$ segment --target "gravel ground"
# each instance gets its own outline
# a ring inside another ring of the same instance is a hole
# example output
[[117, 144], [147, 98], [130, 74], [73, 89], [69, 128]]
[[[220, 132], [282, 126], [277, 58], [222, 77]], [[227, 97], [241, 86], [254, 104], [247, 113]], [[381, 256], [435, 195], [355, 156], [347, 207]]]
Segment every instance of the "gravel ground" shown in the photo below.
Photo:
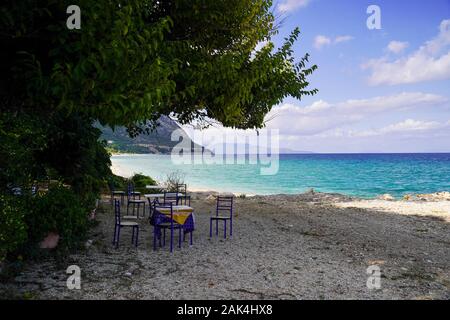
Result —
[[[207, 193], [195, 193], [192, 205], [195, 209], [197, 229], [194, 234], [194, 245], [190, 248], [187, 242], [170, 254], [168, 247], [152, 251], [152, 229], [146, 219], [141, 221], [140, 245], [136, 250], [130, 243], [130, 231], [122, 232], [120, 249], [112, 248], [113, 215], [108, 201], [104, 199], [97, 217], [100, 223], [91, 233], [92, 244], [83, 251], [69, 256], [65, 262], [57, 263], [49, 259], [41, 262], [26, 265], [22, 273], [8, 281], [0, 282], [0, 298], [68, 299], [450, 299], [450, 247], [449, 202], [435, 202], [441, 208], [438, 215], [433, 213], [433, 207], [422, 209], [421, 215], [404, 215], [409, 202], [403, 201], [399, 213], [392, 208], [398, 201], [383, 201], [390, 210], [384, 210], [379, 201], [372, 206], [360, 200], [334, 194], [311, 193], [298, 195], [256, 196], [236, 200], [233, 237], [225, 240], [221, 237], [209, 239], [209, 216], [214, 205]], [[81, 290], [69, 290], [66, 286], [66, 267], [73, 264], [81, 267]], [[369, 290], [366, 284], [368, 277], [366, 270], [371, 265], [379, 265], [381, 272], [381, 288]], [[365, 203], [358, 208], [358, 203]]]

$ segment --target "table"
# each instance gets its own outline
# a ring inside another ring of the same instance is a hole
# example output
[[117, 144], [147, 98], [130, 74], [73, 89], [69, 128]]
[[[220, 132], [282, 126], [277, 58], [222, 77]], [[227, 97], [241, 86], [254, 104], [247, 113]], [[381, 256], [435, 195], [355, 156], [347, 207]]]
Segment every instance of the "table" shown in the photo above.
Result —
[[[163, 198], [164, 196], [164, 194], [160, 193], [157, 193], [153, 194], [144, 194], [144, 197], [149, 198]], [[181, 193], [177, 193], [178, 198], [179, 197], [183, 197], [184, 195]]]
[[156, 185], [146, 185], [146, 189], [152, 189], [163, 190], [167, 189], [167, 187]]
[[[181, 225], [185, 224], [187, 219], [192, 215], [194, 210], [192, 207], [184, 205], [176, 205], [172, 207], [173, 219], [176, 222]], [[158, 208], [157, 211], [163, 214], [169, 218], [170, 219], [171, 214], [171, 210], [168, 208]]]
[[[178, 223], [182, 225], [183, 230], [184, 234], [188, 233], [192, 233], [195, 229], [195, 222], [194, 209], [191, 207], [183, 205], [178, 206], [173, 206], [173, 220]], [[164, 223], [171, 222], [170, 215], [170, 208], [168, 211], [164, 208], [160, 208], [156, 211], [160, 214], [155, 214], [151, 216], [150, 224], [152, 225]], [[160, 231], [158, 227], [155, 231], [158, 238], [160, 235]], [[192, 236], [191, 238], [191, 245], [192, 243]]]

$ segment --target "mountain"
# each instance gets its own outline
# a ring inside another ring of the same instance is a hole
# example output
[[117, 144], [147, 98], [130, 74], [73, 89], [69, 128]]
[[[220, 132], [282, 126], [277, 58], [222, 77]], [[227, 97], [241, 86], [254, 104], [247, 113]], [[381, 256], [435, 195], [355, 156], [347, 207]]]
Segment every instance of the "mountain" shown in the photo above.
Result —
[[[187, 133], [177, 124], [178, 123], [165, 115], [158, 120], [159, 125], [155, 131], [148, 134], [142, 134], [134, 138], [130, 138], [125, 127], [116, 127], [114, 131], [110, 128], [97, 125], [102, 131], [101, 139], [108, 141], [108, 147], [115, 151], [123, 153], [158, 154], [170, 154], [173, 147], [179, 142], [171, 140], [172, 132], [179, 129], [184, 139], [191, 141], [191, 146], [197, 152], [201, 152], [202, 146], [192, 142]], [[230, 152], [235, 153], [235, 146], [231, 144], [225, 147], [221, 145], [209, 147], [212, 150], [223, 152], [222, 150], [226, 150], [225, 153]], [[279, 148], [279, 154], [307, 154], [313, 152], [305, 151], [298, 151], [285, 148]], [[247, 154], [248, 150], [244, 145], [239, 145], [237, 150]]]
[[[166, 116], [162, 116], [158, 121], [159, 125], [154, 132], [147, 134], [144, 133], [134, 138], [130, 138], [125, 127], [116, 127], [113, 131], [111, 128], [98, 125], [98, 126], [102, 131], [101, 139], [107, 140], [108, 147], [116, 151], [124, 153], [139, 153], [143, 154], [147, 153], [154, 154], [169, 154], [178, 141], [172, 141], [171, 136], [173, 131], [180, 129], [182, 133], [183, 139], [190, 139], [186, 132], [173, 120]], [[201, 146], [192, 142], [192, 146], [197, 150], [202, 148]]]

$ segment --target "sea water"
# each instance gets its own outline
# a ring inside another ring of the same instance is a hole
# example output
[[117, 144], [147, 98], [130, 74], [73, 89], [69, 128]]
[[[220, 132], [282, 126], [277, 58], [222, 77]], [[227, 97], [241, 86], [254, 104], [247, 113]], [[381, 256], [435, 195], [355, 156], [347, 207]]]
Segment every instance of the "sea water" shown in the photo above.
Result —
[[127, 176], [137, 173], [143, 173], [163, 182], [170, 173], [177, 172], [183, 176], [189, 188], [222, 191], [251, 194], [292, 194], [304, 192], [312, 188], [317, 191], [324, 192], [334, 192], [368, 198], [387, 193], [397, 197], [412, 193], [429, 193], [441, 191], [450, 191], [450, 153], [439, 153], [435, 154], [280, 154], [279, 159], [279, 169], [275, 175], [260, 175], [260, 166], [249, 164], [188, 164], [178, 165], [173, 162], [170, 155], [118, 155], [110, 157], [117, 173]]

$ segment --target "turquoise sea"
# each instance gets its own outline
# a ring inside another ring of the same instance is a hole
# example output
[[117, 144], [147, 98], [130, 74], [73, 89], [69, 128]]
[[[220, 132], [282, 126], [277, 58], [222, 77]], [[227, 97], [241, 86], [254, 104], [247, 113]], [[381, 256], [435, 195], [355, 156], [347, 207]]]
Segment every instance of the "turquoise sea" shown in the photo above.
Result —
[[410, 193], [430, 193], [440, 191], [450, 191], [450, 153], [441, 153], [437, 154], [282, 154], [279, 158], [279, 169], [276, 175], [260, 175], [260, 166], [245, 164], [190, 164], [176, 165], [168, 155], [116, 155], [111, 158], [116, 173], [129, 176], [135, 173], [141, 173], [149, 175], [160, 181], [164, 181], [167, 175], [172, 172], [177, 171], [184, 175], [188, 188], [203, 189], [251, 194], [276, 194], [283, 193], [292, 194], [304, 192], [310, 188], [323, 192], [335, 192], [367, 198], [371, 198], [381, 194], [388, 193], [398, 197]]

